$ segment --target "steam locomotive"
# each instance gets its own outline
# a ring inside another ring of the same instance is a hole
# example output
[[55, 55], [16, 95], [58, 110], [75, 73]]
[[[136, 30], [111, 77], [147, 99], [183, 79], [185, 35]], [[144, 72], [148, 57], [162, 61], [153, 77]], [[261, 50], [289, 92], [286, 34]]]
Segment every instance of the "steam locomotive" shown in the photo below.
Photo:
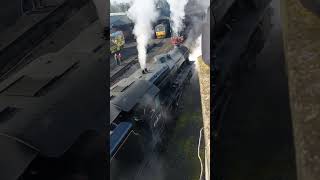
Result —
[[[192, 69], [193, 65], [188, 59], [189, 51], [186, 47], [181, 45], [176, 47], [167, 53], [155, 56], [153, 64], [147, 64], [147, 69], [142, 70], [138, 70], [129, 77], [122, 80], [110, 88], [110, 162], [115, 158], [122, 159], [131, 155], [134, 150], [141, 152], [146, 151], [157, 151], [162, 149], [165, 139], [165, 132], [168, 127], [173, 121], [175, 112], [179, 106], [180, 99], [184, 89], [188, 83], [193, 73]], [[135, 153], [136, 157], [138, 153]]]

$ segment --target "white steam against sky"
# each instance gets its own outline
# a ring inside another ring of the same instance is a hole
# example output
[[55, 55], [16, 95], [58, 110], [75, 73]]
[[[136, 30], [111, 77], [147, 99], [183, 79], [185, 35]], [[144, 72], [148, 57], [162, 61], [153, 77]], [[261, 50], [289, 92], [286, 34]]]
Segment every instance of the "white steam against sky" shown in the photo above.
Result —
[[172, 22], [172, 26], [173, 34], [175, 35], [179, 35], [180, 32], [184, 27], [183, 21], [185, 17], [185, 7], [188, 1], [189, 0], [167, 0], [170, 6], [170, 18]]
[[153, 32], [153, 26], [152, 28], [153, 22], [157, 21], [158, 13], [156, 10], [156, 0], [132, 0], [132, 2], [131, 6], [128, 11], [128, 16], [134, 23], [134, 27], [133, 32], [136, 38], [137, 43], [138, 57], [140, 65], [142, 69], [146, 68], [147, 47], [148, 43], [152, 36]]
[[146, 68], [147, 48], [148, 43], [150, 40], [152, 36], [153, 32], [153, 26], [152, 28], [153, 23], [157, 20], [158, 16], [158, 12], [156, 10], [156, 1], [158, 0], [111, 0], [111, 4], [129, 3], [130, 7], [127, 13], [128, 17], [134, 22], [134, 26], [133, 33], [135, 35], [137, 43], [138, 57], [140, 65], [142, 69]]
[[197, 39], [193, 47], [191, 47], [189, 58], [190, 61], [196, 61], [198, 57], [202, 55], [202, 48], [201, 44], [202, 36], [200, 35]]

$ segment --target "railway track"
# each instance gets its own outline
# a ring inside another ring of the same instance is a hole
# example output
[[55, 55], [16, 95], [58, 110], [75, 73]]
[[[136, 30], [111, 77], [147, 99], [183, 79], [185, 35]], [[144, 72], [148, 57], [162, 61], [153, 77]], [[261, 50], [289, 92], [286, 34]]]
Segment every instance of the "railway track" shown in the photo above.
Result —
[[132, 66], [138, 63], [138, 61], [137, 56], [132, 56], [134, 57], [131, 57], [128, 63], [127, 63], [120, 69], [114, 73], [110, 74], [110, 86], [114, 85], [125, 72]]

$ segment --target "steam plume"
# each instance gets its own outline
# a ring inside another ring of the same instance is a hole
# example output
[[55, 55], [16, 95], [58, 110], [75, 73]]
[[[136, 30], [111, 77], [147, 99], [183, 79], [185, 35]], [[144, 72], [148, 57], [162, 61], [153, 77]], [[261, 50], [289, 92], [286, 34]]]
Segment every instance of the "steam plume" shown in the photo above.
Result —
[[197, 62], [197, 58], [202, 55], [201, 39], [202, 41], [201, 34], [196, 40], [192, 47], [190, 48], [190, 52], [189, 59], [190, 61], [194, 61]]
[[148, 43], [151, 38], [153, 33], [152, 26], [153, 22], [157, 20], [158, 14], [156, 10], [156, 0], [132, 0], [132, 3], [130, 8], [128, 11], [128, 17], [135, 23], [133, 32], [136, 37], [137, 44], [138, 56], [141, 68], [143, 69], [147, 68], [146, 67], [147, 47]]
[[192, 48], [198, 37], [202, 34], [203, 26], [203, 25], [206, 21], [205, 16], [206, 18], [207, 11], [210, 4], [210, 0], [189, 0], [188, 4], [186, 6], [185, 11], [187, 12], [186, 16], [188, 17], [189, 24], [189, 28], [186, 30], [188, 34], [185, 42], [184, 45], [190, 48]]
[[159, 0], [111, 0], [111, 4], [116, 5], [120, 5], [118, 4], [125, 3], [130, 4], [130, 7], [127, 13], [128, 17], [134, 22], [134, 26], [133, 33], [135, 35], [137, 43], [138, 57], [141, 69], [146, 69], [147, 47], [148, 43], [152, 36], [153, 32], [152, 24], [156, 21], [158, 16], [158, 12], [156, 10], [156, 2]]
[[131, 3], [132, 0], [110, 0], [110, 3], [113, 4], [127, 3]]
[[184, 24], [183, 21], [185, 17], [185, 7], [188, 1], [189, 0], [167, 0], [170, 6], [170, 17], [172, 22], [172, 26], [173, 34], [175, 35], [179, 35], [180, 31], [184, 28]]

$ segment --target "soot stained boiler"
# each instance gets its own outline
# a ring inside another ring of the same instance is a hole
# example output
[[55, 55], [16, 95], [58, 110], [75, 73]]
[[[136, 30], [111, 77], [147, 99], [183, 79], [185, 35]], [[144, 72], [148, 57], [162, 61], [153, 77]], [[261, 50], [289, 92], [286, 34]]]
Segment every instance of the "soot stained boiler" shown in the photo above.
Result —
[[[164, 140], [167, 138], [165, 133], [169, 126], [174, 121], [181, 96], [192, 75], [193, 63], [189, 63], [189, 50], [183, 46], [176, 46], [166, 54], [162, 54], [154, 57], [154, 63], [147, 65], [148, 70], [138, 70], [130, 76], [122, 80], [110, 88], [110, 162], [114, 159], [125, 159], [131, 156], [133, 151], [139, 149], [137, 152], [156, 151], [161, 150], [164, 144]], [[134, 153], [136, 158], [138, 153]], [[142, 158], [144, 153], [140, 153]]]

